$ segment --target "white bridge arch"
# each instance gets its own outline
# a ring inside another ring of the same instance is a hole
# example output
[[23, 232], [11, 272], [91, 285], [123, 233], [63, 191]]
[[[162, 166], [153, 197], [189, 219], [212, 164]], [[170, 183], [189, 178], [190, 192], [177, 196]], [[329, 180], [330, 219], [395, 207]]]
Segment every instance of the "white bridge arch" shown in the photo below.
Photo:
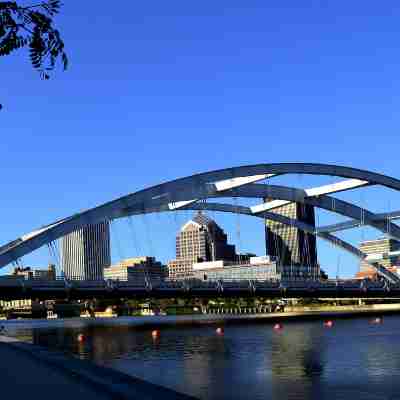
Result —
[[[272, 220], [291, 225], [329, 241], [360, 258], [365, 259], [365, 255], [355, 247], [331, 234], [336, 231], [355, 227], [361, 223], [375, 228], [396, 240], [400, 240], [400, 227], [387, 220], [400, 217], [400, 212], [377, 214], [329, 195], [336, 192], [350, 190], [369, 185], [379, 185], [400, 191], [400, 180], [374, 172], [336, 165], [303, 163], [280, 163], [278, 164], [261, 164], [223, 169], [190, 176], [147, 188], [55, 222], [20, 237], [0, 247], [0, 268], [17, 260], [44, 245], [52, 242], [86, 225], [128, 216], [153, 212], [173, 211], [179, 209], [207, 209], [226, 212], [236, 212]], [[350, 218], [351, 220], [325, 227], [313, 227], [272, 212], [274, 207], [293, 201], [309, 204]], [[316, 188], [302, 189], [266, 184], [256, 183], [282, 174], [302, 174], [336, 176], [349, 179], [337, 183]], [[253, 207], [242, 207], [221, 203], [205, 203], [201, 200], [223, 197], [269, 198], [274, 200], [267, 203], [263, 202]], [[393, 283], [399, 281], [396, 275], [391, 273], [377, 263], [371, 263], [384, 277]]]

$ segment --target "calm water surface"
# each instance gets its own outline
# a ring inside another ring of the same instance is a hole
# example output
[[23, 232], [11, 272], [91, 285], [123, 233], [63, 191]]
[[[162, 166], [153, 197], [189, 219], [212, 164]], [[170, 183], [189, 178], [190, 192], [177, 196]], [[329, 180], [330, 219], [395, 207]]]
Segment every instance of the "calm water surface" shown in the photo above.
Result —
[[[321, 321], [284, 322], [282, 331], [275, 333], [270, 322], [241, 324], [225, 324], [225, 333], [222, 337], [215, 334], [216, 324], [204, 324], [197, 326], [162, 327], [160, 339], [152, 340], [150, 328], [141, 328], [129, 325], [108, 327], [52, 328], [50, 323], [41, 328], [18, 324], [8, 326], [10, 332], [38, 344], [71, 352], [80, 357], [171, 388], [205, 399], [399, 399], [400, 395], [400, 316], [387, 316], [381, 325], [372, 325], [369, 318], [343, 319], [335, 320], [333, 328], [325, 328]], [[78, 333], [84, 333], [88, 338], [82, 345], [77, 342]]]

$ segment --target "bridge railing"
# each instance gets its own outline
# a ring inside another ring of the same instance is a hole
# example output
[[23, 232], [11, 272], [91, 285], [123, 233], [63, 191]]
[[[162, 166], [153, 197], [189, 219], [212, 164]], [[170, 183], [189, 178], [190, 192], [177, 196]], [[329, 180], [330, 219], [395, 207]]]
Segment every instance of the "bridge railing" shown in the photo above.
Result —
[[28, 279], [19, 278], [17, 279], [0, 279], [0, 295], [13, 290], [32, 293], [57, 293], [64, 292], [67, 296], [69, 292], [81, 293], [105, 294], [111, 292], [119, 293], [123, 296], [127, 294], [160, 294], [165, 293], [184, 294], [188, 292], [209, 295], [227, 293], [264, 293], [269, 294], [274, 293], [278, 296], [288, 293], [300, 295], [304, 293], [311, 296], [312, 292], [337, 293], [345, 292], [349, 294], [361, 294], [367, 292], [386, 292], [390, 290], [400, 292], [400, 285], [391, 285], [383, 281], [359, 280], [338, 280], [316, 281], [303, 280], [287, 281], [267, 280], [263, 281], [241, 280], [229, 280], [207, 281], [192, 279], [185, 281], [164, 281], [157, 279], [146, 282], [104, 280], [88, 281], [60, 279], [56, 280]]

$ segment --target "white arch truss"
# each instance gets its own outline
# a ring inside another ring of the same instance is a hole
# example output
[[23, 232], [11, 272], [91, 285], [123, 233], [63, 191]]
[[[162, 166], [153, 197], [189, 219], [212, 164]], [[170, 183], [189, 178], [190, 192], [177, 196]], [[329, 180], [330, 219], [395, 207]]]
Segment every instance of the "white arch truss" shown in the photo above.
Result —
[[[197, 206], [197, 201], [203, 199], [228, 196], [270, 198], [281, 201], [291, 202], [292, 201], [301, 202], [332, 211], [351, 218], [348, 224], [360, 221], [390, 235], [393, 239], [400, 240], [400, 228], [395, 224], [386, 222], [378, 215], [349, 203], [327, 195], [340, 191], [353, 189], [367, 185], [381, 185], [396, 190], [400, 190], [400, 180], [374, 172], [336, 165], [304, 163], [281, 163], [277, 164], [260, 164], [223, 169], [190, 176], [161, 184], [130, 194], [96, 207], [55, 222], [20, 237], [0, 247], [0, 267], [5, 266], [40, 247], [87, 225], [117, 218], [130, 214], [144, 213], [163, 208], [174, 209], [191, 206]], [[284, 174], [301, 174], [322, 175], [343, 177], [349, 180], [335, 184], [305, 190], [280, 186], [254, 183]], [[278, 214], [268, 212], [270, 205], [263, 203], [250, 210], [252, 216], [260, 215], [272, 219]], [[322, 231], [312, 228], [321, 237], [331, 237], [328, 230]]]

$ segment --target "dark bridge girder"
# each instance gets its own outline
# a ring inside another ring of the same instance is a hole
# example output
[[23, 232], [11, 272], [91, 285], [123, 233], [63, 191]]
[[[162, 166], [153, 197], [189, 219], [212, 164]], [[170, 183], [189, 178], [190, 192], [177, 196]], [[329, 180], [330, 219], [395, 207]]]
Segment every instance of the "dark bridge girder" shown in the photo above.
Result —
[[[359, 220], [349, 220], [341, 222], [320, 227], [317, 228], [318, 232], [327, 232], [334, 233], [332, 232], [342, 231], [358, 227], [362, 225]], [[400, 219], [400, 210], [387, 213], [382, 213], [376, 214], [372, 217], [374, 221], [378, 221], [382, 223], [387, 223], [388, 219], [390, 221]]]
[[361, 298], [379, 298], [400, 297], [400, 285], [389, 286], [382, 282], [347, 281], [330, 281], [326, 282], [308, 281], [280, 282], [232, 281], [206, 282], [195, 281], [187, 282], [174, 282], [144, 286], [133, 285], [128, 282], [116, 282], [111, 285], [106, 281], [85, 282], [81, 281], [29, 281], [13, 280], [9, 282], [0, 281], [0, 299], [20, 299], [25, 298], [48, 299], [67, 299], [120, 298], [128, 297], [145, 298], [153, 297], [158, 298], [185, 297], [190, 298], [209, 297], [213, 298], [222, 296], [227, 297], [249, 297], [260, 296], [270, 298], [282, 297], [301, 298], [309, 297], [314, 298]]

